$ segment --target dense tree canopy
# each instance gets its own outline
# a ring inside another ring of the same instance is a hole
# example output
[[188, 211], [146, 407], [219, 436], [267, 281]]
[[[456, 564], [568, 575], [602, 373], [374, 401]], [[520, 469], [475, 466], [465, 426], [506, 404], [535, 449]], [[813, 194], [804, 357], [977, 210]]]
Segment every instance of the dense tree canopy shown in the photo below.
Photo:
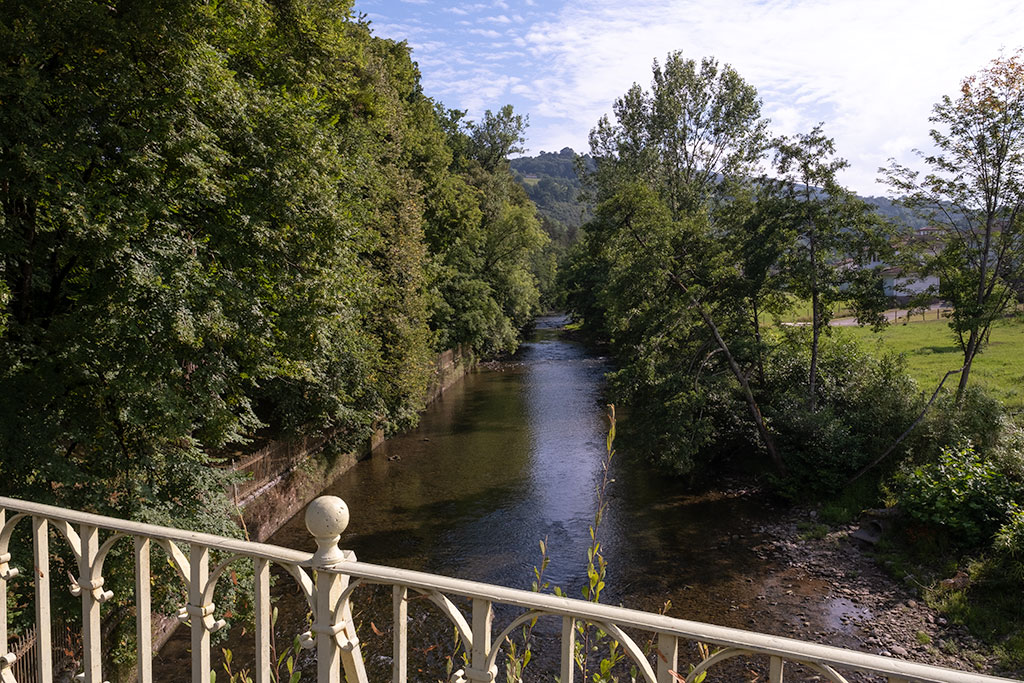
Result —
[[[620, 362], [612, 383], [632, 416], [626, 426], [652, 455], [678, 472], [699, 471], [719, 453], [741, 450], [765, 453], [775, 472], [783, 473], [791, 459], [783, 446], [805, 440], [809, 429], [826, 431], [843, 422], [832, 407], [841, 398], [818, 380], [820, 337], [827, 324], [826, 306], [840, 298], [862, 293], [860, 310], [868, 320], [881, 300], [881, 282], [865, 262], [884, 245], [869, 208], [834, 181], [844, 162], [833, 157], [833, 144], [819, 129], [791, 140], [770, 140], [755, 90], [732, 69], [707, 58], [698, 63], [673, 52], [662, 66], [655, 62], [650, 90], [635, 85], [614, 104], [615, 122], [603, 117], [590, 135], [595, 169], [588, 179], [599, 204], [568, 267], [569, 303], [591, 331], [610, 340]], [[798, 296], [811, 299], [815, 312], [810, 329], [785, 334], [765, 327]], [[798, 385], [787, 384], [787, 392], [799, 389], [805, 400], [795, 408], [790, 402], [793, 393], [779, 393], [773, 376], [803, 366], [804, 378]], [[857, 434], [837, 448], [846, 462], [864, 462]], [[777, 164], [772, 177], [757, 176], [771, 148], [776, 151]]]
[[0, 466], [6, 492], [81, 507], [226, 531], [221, 482], [209, 455], [267, 425], [279, 431], [331, 432], [350, 443], [374, 428], [394, 429], [410, 422], [422, 404], [432, 354], [456, 343], [481, 353], [513, 348], [539, 298], [530, 260], [545, 240], [530, 203], [512, 181], [504, 157], [518, 145], [524, 122], [508, 108], [478, 124], [463, 124], [424, 95], [406, 44], [374, 37], [367, 23], [351, 17], [351, 3], [158, 1], [107, 4], [67, 0], [57, 7], [7, 0], [0, 2], [0, 295], [5, 329], [0, 344]]

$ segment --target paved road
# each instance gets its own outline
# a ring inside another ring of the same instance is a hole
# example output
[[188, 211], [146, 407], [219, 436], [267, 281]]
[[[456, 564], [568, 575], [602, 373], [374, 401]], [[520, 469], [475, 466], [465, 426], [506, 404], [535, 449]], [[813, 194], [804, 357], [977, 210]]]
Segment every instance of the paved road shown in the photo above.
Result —
[[[903, 308], [887, 310], [884, 315], [888, 321], [893, 323], [906, 321], [909, 311], [913, 310], [912, 321], [934, 320], [940, 319], [952, 310], [939, 304], [934, 304], [923, 311], [919, 309], [910, 309]], [[835, 318], [830, 321], [830, 326], [854, 326], [858, 325], [856, 317], [848, 316]], [[790, 326], [809, 326], [811, 322], [784, 322], [783, 325]]]

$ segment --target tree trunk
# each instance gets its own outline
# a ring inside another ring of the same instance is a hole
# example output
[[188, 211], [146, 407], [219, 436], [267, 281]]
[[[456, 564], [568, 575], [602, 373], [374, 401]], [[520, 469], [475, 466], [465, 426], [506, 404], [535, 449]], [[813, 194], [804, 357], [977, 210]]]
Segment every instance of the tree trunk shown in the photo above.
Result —
[[782, 459], [767, 428], [757, 402], [753, 394], [746, 376], [743, 372], [706, 308], [692, 296], [684, 282], [673, 272], [669, 271], [670, 279], [687, 297], [706, 325], [712, 333], [716, 343], [723, 353], [732, 373], [740, 385], [744, 398], [761, 440], [778, 473], [784, 476], [786, 469]]
[[964, 363], [956, 394], [956, 402], [959, 406], [962, 400], [967, 387], [972, 364], [980, 346], [980, 332], [972, 329], [964, 350]]
[[[816, 408], [816, 388], [820, 327], [820, 316], [819, 303], [820, 295], [817, 278], [816, 241], [813, 223], [808, 230], [811, 272], [812, 324], [812, 341], [809, 377], [808, 410], [813, 413]], [[805, 185], [806, 196], [805, 201], [810, 203], [809, 185]]]

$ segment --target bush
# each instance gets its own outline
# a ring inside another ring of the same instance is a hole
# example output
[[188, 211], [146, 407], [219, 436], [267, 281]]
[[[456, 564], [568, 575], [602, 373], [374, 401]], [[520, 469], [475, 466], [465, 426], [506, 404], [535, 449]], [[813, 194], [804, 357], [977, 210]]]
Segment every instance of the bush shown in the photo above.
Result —
[[993, 543], [995, 559], [1003, 570], [1004, 575], [1012, 578], [1018, 582], [1024, 583], [1024, 510], [1015, 507], [1009, 519], [999, 530], [996, 534]]
[[989, 543], [993, 535], [1007, 520], [1014, 508], [1015, 482], [1000, 469], [996, 463], [983, 457], [971, 445], [958, 448], [944, 448], [937, 461], [919, 466], [898, 476], [896, 481], [900, 505], [905, 512], [919, 521], [945, 529], [957, 545], [976, 547]]
[[797, 335], [791, 335], [775, 352], [766, 367], [766, 395], [760, 399], [766, 416], [778, 437], [777, 443], [789, 470], [786, 479], [777, 482], [781, 493], [793, 499], [809, 495], [832, 495], [843, 490], [852, 475], [887, 449], [913, 420], [920, 408], [921, 400], [915, 382], [907, 375], [902, 358], [890, 355], [878, 358], [867, 353], [854, 341], [841, 338], [823, 339], [819, 356], [819, 379], [815, 411], [808, 409], [808, 348]]

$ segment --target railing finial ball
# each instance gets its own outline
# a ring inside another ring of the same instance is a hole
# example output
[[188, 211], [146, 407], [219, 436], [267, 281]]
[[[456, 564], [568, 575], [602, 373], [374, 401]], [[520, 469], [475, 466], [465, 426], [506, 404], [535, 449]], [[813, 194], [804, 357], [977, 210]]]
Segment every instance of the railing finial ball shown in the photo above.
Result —
[[320, 496], [310, 503], [306, 510], [305, 521], [308, 531], [315, 537], [318, 547], [313, 559], [315, 564], [322, 565], [331, 564], [344, 559], [343, 553], [337, 544], [341, 535], [348, 526], [350, 516], [347, 504], [340, 498], [336, 496]]

